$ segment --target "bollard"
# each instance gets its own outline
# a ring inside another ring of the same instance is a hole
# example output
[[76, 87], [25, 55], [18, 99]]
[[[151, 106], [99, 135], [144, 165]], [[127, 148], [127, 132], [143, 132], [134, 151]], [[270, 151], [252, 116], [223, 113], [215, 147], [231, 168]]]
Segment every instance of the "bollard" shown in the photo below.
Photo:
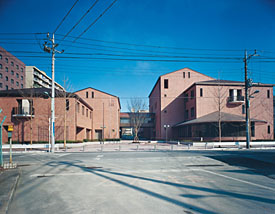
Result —
[[180, 145], [180, 141], [178, 141], [178, 145]]
[[205, 149], [207, 149], [207, 144], [209, 143], [205, 143]]
[[121, 145], [119, 145], [119, 151], [121, 151]]
[[190, 150], [190, 144], [188, 144], [188, 150]]
[[103, 152], [103, 145], [101, 145], [101, 152]]
[[171, 145], [171, 152], [173, 149], [173, 145]]
[[85, 145], [83, 145], [83, 153], [85, 150]]
[[154, 149], [156, 152], [156, 145], [154, 145]]
[[138, 151], [139, 150], [139, 146], [138, 144], [136, 150]]

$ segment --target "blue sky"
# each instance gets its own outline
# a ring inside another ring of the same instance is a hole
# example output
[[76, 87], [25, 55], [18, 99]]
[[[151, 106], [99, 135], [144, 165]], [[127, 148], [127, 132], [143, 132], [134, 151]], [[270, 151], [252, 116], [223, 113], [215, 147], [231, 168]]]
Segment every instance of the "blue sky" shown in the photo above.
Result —
[[[122, 104], [122, 111], [127, 111], [127, 99], [131, 97], [141, 97], [146, 100], [159, 75], [167, 73], [181, 68], [188, 67], [216, 78], [235, 80], [243, 80], [244, 76], [243, 63], [241, 59], [244, 55], [244, 50], [248, 48], [250, 54], [255, 48], [259, 51], [260, 57], [254, 58], [249, 63], [249, 74], [254, 82], [275, 83], [274, 69], [275, 45], [275, 0], [147, 0], [118, 0], [111, 9], [104, 14], [91, 28], [72, 45], [71, 41], [86, 29], [113, 0], [99, 0], [97, 4], [69, 35], [59, 46], [59, 50], [65, 49], [64, 54], [58, 54], [56, 61], [56, 81], [62, 84], [64, 77], [68, 79], [72, 90], [78, 90], [89, 86], [119, 96]], [[17, 56], [27, 65], [34, 65], [51, 76], [51, 61], [48, 54], [42, 52], [41, 46], [46, 40], [46, 32], [53, 32], [76, 0], [0, 0], [0, 45]], [[55, 34], [58, 43], [96, 0], [79, 0], [69, 15]], [[27, 34], [13, 34], [16, 33], [44, 33], [39, 35]], [[194, 58], [178, 58], [180, 57], [196, 57]], [[177, 62], [168, 60], [182, 60]], [[87, 39], [103, 40], [96, 41]]]

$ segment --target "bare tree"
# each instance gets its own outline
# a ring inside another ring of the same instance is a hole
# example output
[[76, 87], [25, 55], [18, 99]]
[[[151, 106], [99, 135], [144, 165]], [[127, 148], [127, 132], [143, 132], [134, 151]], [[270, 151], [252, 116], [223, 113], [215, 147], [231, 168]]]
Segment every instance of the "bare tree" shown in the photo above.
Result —
[[134, 142], [139, 142], [139, 138], [138, 135], [141, 127], [145, 120], [145, 116], [146, 117], [143, 111], [146, 109], [146, 104], [144, 100], [140, 98], [132, 98], [131, 98], [129, 103], [128, 101], [128, 109], [130, 113], [130, 122], [133, 127], [134, 131]]

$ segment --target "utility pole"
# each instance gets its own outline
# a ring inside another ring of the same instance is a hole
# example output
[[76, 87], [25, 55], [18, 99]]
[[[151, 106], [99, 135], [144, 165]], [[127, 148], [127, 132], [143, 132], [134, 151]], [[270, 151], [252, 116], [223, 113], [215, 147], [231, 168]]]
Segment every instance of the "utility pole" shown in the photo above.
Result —
[[65, 51], [61, 51], [61, 52], [54, 49], [59, 45], [57, 44], [55, 44], [54, 34], [53, 34], [51, 39], [49, 36], [49, 32], [47, 36], [51, 43], [51, 47], [49, 47], [47, 46], [47, 42], [44, 43], [44, 51], [50, 53], [52, 53], [52, 79], [51, 98], [51, 152], [54, 153], [55, 149], [55, 131], [54, 127], [55, 123], [55, 52], [59, 53], [63, 53]]
[[248, 90], [251, 86], [252, 88], [252, 80], [250, 79], [248, 79], [247, 68], [248, 60], [252, 58], [254, 56], [260, 56], [256, 53], [256, 49], [254, 53], [254, 54], [247, 55], [247, 51], [245, 50], [244, 64], [245, 72], [245, 98], [246, 116], [246, 148], [249, 149], [250, 147], [250, 130], [251, 132], [250, 123], [250, 97], [248, 93]]

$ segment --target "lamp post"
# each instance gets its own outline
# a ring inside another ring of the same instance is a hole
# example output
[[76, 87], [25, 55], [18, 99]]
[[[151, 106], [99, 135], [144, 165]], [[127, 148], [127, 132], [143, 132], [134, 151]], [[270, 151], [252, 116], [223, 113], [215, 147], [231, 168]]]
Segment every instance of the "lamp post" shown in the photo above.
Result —
[[166, 141], [167, 143], [167, 131], [170, 126], [171, 125], [164, 125], [165, 131], [166, 138], [165, 136]]

